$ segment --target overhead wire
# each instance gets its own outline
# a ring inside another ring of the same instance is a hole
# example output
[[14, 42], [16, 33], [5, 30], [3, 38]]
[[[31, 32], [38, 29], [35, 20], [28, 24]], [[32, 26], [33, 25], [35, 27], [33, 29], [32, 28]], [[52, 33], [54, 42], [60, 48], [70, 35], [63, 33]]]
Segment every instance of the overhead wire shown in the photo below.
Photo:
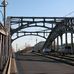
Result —
[[66, 17], [74, 13], [74, 11], [72, 11], [70, 12], [63, 17]]

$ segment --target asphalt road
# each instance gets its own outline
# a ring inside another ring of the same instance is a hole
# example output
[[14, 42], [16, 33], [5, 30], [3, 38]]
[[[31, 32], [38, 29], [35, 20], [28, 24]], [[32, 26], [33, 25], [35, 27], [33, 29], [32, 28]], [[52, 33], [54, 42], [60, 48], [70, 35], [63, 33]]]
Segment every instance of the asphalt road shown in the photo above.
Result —
[[20, 55], [16, 55], [16, 62], [17, 66], [18, 74], [74, 74], [74, 66], [66, 65], [68, 64], [61, 63], [57, 61], [55, 61], [51, 59], [36, 55], [32, 53], [25, 53], [27, 54]]

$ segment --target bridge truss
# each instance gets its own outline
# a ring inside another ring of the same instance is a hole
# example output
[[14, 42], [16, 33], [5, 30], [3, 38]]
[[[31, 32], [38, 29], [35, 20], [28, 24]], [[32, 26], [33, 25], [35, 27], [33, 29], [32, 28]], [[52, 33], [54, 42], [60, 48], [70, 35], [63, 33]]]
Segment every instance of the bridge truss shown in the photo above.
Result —
[[[9, 19], [10, 21], [10, 23], [11, 27], [10, 25], [11, 29], [11, 35], [12, 37], [15, 33], [16, 34], [16, 38], [12, 39], [12, 41], [13, 41], [18, 38], [23, 36], [32, 35], [39, 36], [45, 39], [46, 39], [53, 28], [55, 27], [56, 23], [60, 22], [58, 20], [58, 19], [51, 17], [52, 18], [48, 17], [9, 17], [8, 21]], [[45, 28], [44, 30], [34, 31], [29, 31], [31, 30], [27, 31], [23, 30], [25, 31], [22, 30], [30, 27], [31, 29], [31, 27], [35, 27], [38, 28], [36, 27]]]
[[[57, 46], [57, 51], [59, 49], [58, 45], [59, 47], [59, 41], [58, 37], [60, 36], [61, 42], [61, 47], [63, 44], [63, 40], [62, 42], [63, 37], [62, 37], [64, 33], [65, 35], [65, 42], [67, 47], [68, 44], [67, 33], [71, 33], [71, 52], [74, 53], [73, 46], [73, 40], [74, 26], [74, 17], [8, 17], [7, 22], [8, 20], [10, 25], [11, 31], [11, 36], [13, 36], [16, 32], [16, 38], [12, 39], [12, 41], [13, 41], [18, 38], [23, 36], [30, 35], [34, 35], [42, 37], [46, 39], [46, 41], [42, 49], [45, 48], [50, 48], [51, 47], [52, 49], [52, 45], [54, 42], [54, 50], [55, 48], [55, 39], [57, 39], [57, 44], [56, 42]], [[23, 30], [25, 31], [21, 30], [24, 29], [31, 27], [29, 28], [34, 27], [39, 27], [43, 28], [41, 27], [45, 28], [45, 30], [35, 31], [29, 31], [31, 30], [27, 31]], [[47, 38], [46, 35], [48, 32], [49, 36]], [[23, 35], [19, 35], [22, 34], [23, 33]], [[14, 27], [15, 26], [17, 27]]]

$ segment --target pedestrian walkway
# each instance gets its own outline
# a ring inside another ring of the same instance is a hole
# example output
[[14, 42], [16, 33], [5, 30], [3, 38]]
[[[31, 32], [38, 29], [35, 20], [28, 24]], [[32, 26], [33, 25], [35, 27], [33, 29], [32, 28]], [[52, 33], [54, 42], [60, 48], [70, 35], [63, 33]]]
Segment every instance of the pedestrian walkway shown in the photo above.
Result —
[[18, 74], [18, 71], [17, 70], [15, 58], [12, 58], [11, 61], [11, 65], [10, 74]]

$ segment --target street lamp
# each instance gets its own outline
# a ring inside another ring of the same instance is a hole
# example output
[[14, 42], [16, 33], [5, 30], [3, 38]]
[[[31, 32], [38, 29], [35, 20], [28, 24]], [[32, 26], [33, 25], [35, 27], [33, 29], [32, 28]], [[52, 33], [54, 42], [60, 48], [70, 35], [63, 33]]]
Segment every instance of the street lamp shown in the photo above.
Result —
[[2, 6], [1, 4], [0, 7], [3, 7], [3, 17], [4, 27], [6, 23], [5, 24], [6, 18], [6, 7], [8, 3], [8, 2], [5, 1], [7, 0], [3, 0], [2, 4], [1, 2]]

